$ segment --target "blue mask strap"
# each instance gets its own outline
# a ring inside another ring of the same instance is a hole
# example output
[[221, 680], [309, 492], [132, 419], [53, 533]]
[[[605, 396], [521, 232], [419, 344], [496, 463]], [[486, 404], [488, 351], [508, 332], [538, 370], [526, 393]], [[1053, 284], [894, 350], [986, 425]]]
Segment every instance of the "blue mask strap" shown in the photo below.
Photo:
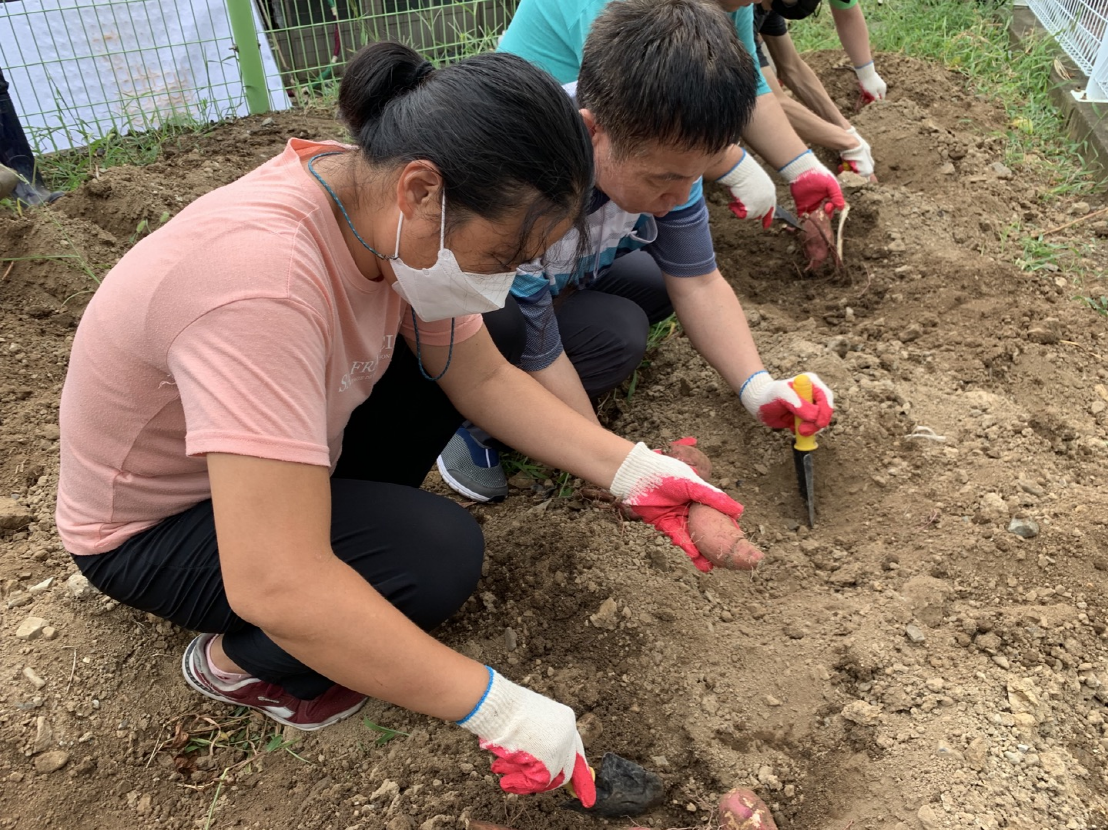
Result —
[[452, 358], [452, 354], [454, 342], [455, 324], [455, 319], [451, 317], [450, 342], [446, 364], [441, 372], [436, 377], [431, 377], [426, 371], [422, 363], [420, 338], [417, 319], [414, 310], [410, 309], [415, 333], [417, 362], [419, 367], [420, 372], [425, 379], [429, 381], [438, 381], [444, 376], [449, 368]]

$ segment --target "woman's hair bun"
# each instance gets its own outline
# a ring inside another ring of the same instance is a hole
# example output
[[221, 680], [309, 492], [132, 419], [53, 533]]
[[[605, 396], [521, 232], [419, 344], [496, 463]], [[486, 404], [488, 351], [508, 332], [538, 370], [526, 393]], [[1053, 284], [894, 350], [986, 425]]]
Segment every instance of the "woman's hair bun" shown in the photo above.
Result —
[[434, 69], [432, 64], [410, 48], [399, 43], [387, 41], [370, 44], [359, 50], [348, 64], [340, 85], [338, 103], [340, 115], [354, 136], [359, 137], [366, 125], [376, 120], [389, 102], [419, 86]]

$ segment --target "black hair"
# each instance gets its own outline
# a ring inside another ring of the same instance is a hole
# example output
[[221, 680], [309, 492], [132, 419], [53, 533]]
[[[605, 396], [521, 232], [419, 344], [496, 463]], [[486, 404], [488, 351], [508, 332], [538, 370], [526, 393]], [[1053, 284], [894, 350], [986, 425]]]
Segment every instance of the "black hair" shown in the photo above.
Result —
[[616, 154], [629, 156], [645, 143], [652, 142], [681, 149], [717, 152], [736, 142], [753, 113], [757, 92], [757, 68], [738, 38], [732, 21], [716, 3], [702, 0], [625, 0], [608, 4], [594, 22], [585, 43], [577, 90], [578, 105], [591, 111], [598, 125], [610, 134]]
[[584, 211], [593, 178], [592, 145], [585, 125], [569, 96], [550, 75], [515, 55], [498, 53], [479, 54], [437, 69], [413, 50], [398, 43], [382, 42], [363, 47], [349, 63], [339, 89], [339, 112], [366, 160], [377, 168], [420, 160], [432, 161], [442, 175], [450, 225], [458, 212], [495, 220], [527, 205], [518, 254], [540, 220], [548, 230], [572, 217], [578, 230], [584, 232]]

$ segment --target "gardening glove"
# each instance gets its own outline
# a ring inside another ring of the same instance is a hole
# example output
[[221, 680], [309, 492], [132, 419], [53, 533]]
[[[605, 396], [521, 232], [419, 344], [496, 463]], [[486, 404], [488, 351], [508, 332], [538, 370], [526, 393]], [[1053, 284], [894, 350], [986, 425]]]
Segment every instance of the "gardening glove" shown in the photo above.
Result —
[[860, 89], [863, 106], [876, 100], [881, 100], [886, 97], [887, 89], [887, 84], [876, 71], [874, 61], [854, 68]]
[[578, 732], [574, 711], [567, 706], [509, 681], [488, 666], [489, 684], [475, 708], [457, 724], [478, 736], [481, 747], [497, 756], [491, 767], [492, 772], [501, 776], [500, 787], [508, 793], [530, 794], [552, 790], [571, 782], [577, 796], [586, 808], [595, 805], [596, 793], [592, 773], [586, 760], [582, 740]]
[[736, 520], [741, 516], [744, 507], [724, 492], [702, 480], [690, 466], [679, 460], [653, 452], [642, 442], [636, 444], [620, 466], [610, 488], [612, 493], [639, 516], [665, 534], [690, 557], [695, 567], [702, 571], [709, 571], [714, 566], [700, 554], [689, 533], [688, 524], [690, 502], [704, 503]]
[[870, 145], [859, 135], [855, 126], [846, 131], [859, 142], [857, 147], [841, 152], [840, 157], [844, 165], [860, 176], [868, 178], [874, 175], [874, 162]]
[[800, 419], [798, 430], [801, 435], [810, 436], [829, 425], [834, 411], [834, 394], [815, 373], [805, 373], [812, 383], [813, 401], [805, 401], [792, 389], [796, 377], [785, 380], [774, 380], [766, 370], [760, 370], [748, 378], [741, 387], [739, 395], [740, 401], [752, 415], [768, 427], [776, 429], [793, 429], [796, 417]]
[[788, 182], [796, 205], [797, 212], [801, 217], [813, 213], [822, 207], [829, 213], [842, 209], [846, 204], [836, 177], [816, 157], [811, 150], [807, 150], [779, 170]]
[[776, 202], [776, 192], [773, 182], [761, 166], [754, 160], [750, 154], [743, 150], [743, 155], [735, 166], [717, 181], [729, 188], [732, 198], [729, 208], [740, 219], [751, 217], [760, 220], [763, 228], [767, 228], [772, 224]]

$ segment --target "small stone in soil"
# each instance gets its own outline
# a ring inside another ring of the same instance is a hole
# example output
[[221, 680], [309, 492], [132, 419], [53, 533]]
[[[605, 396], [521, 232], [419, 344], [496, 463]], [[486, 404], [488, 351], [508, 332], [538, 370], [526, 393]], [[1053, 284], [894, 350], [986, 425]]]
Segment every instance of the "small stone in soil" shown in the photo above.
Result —
[[614, 598], [610, 597], [602, 602], [597, 612], [590, 616], [590, 622], [597, 628], [609, 630], [614, 630], [618, 623], [618, 604]]
[[1040, 530], [1039, 526], [1034, 520], [1022, 518], [1012, 518], [1008, 527], [1008, 531], [1016, 535], [1026, 539], [1032, 539], [1039, 535]]
[[1025, 493], [1037, 497], [1043, 497], [1045, 494], [1045, 490], [1036, 483], [1028, 480], [1019, 480], [1018, 485]]
[[54, 742], [52, 729], [44, 716], [40, 716], [36, 718], [36, 735], [32, 747], [31, 754], [39, 754], [50, 749]]
[[919, 644], [925, 642], [926, 636], [922, 629], [918, 626], [914, 624], [908, 624], [905, 628], [905, 634], [911, 642]]
[[41, 774], [46, 774], [54, 772], [64, 767], [68, 762], [70, 758], [69, 753], [63, 750], [53, 750], [55, 751], [46, 752], [35, 757], [33, 763], [35, 770]]
[[22, 674], [35, 688], [36, 690], [41, 689], [46, 685], [46, 681], [37, 674], [33, 668], [28, 666], [23, 668]]
[[95, 591], [88, 579], [81, 573], [73, 573], [67, 580], [67, 588], [72, 595], [78, 599], [82, 599], [94, 593]]
[[18, 639], [29, 640], [33, 640], [40, 636], [47, 625], [47, 621], [43, 618], [31, 616], [25, 619], [18, 627], [15, 635]]

